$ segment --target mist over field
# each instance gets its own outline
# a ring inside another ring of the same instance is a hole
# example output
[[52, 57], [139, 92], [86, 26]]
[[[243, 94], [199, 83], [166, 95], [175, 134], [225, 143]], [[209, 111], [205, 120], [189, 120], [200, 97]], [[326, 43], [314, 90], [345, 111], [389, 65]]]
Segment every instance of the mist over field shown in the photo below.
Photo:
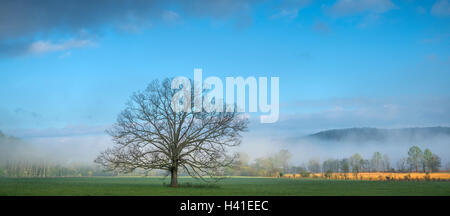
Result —
[[12, 137], [0, 136], [0, 162], [15, 161], [42, 162], [65, 164], [69, 164], [73, 163], [78, 164], [93, 164], [93, 162], [100, 152], [106, 149], [111, 143], [110, 138], [105, 134], [100, 134], [98, 135], [89, 135], [69, 137], [41, 137], [21, 139]]
[[[328, 130], [313, 134], [294, 137], [279, 137], [269, 139], [259, 136], [245, 138], [241, 148], [253, 158], [260, 157], [276, 152], [282, 149], [288, 149], [292, 154], [292, 163], [297, 165], [308, 162], [311, 159], [319, 159], [321, 162], [330, 158], [337, 159], [347, 158], [356, 153], [360, 153], [363, 158], [370, 159], [374, 152], [380, 152], [389, 156], [394, 166], [397, 161], [405, 157], [406, 159], [409, 148], [416, 145], [423, 150], [428, 148], [442, 158], [443, 168], [450, 160], [450, 128], [446, 127], [431, 127], [429, 128], [384, 129], [366, 128], [355, 128], [336, 130]], [[248, 140], [256, 140], [253, 142]]]
[[[307, 163], [311, 159], [316, 159], [323, 161], [332, 158], [336, 159], [347, 158], [356, 153], [362, 154], [363, 158], [370, 159], [375, 151], [389, 156], [392, 164], [395, 168], [397, 160], [405, 158], [410, 147], [417, 144], [423, 151], [427, 148], [441, 157], [443, 169], [450, 160], [450, 127], [429, 127], [427, 128], [386, 129], [364, 128], [355, 128], [335, 130], [328, 130], [308, 135], [292, 137], [285, 137], [263, 136], [254, 132], [245, 133], [240, 147], [231, 150], [238, 152], [244, 152], [249, 155], [251, 160], [268, 156], [283, 149], [288, 150], [292, 155], [290, 165], [299, 165]], [[46, 137], [34, 137], [23, 139], [8, 137], [4, 135], [0, 137], [0, 158], [1, 162], [10, 161], [21, 161], [48, 162], [64, 164], [92, 164], [99, 153], [112, 145], [111, 137], [104, 133], [86, 134], [79, 136], [74, 136]]]

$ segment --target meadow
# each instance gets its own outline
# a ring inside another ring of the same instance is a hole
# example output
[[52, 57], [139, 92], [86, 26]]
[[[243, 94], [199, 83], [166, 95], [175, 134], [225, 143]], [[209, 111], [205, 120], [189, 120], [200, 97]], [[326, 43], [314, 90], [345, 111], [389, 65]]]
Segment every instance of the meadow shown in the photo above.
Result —
[[37, 195], [52, 196], [56, 195], [69, 196], [156, 196], [173, 196], [182, 195], [189, 196], [216, 195], [229, 196], [233, 195], [240, 196], [256, 195], [263, 196], [322, 196], [351, 195], [390, 196], [394, 195], [401, 196], [418, 196], [427, 195], [450, 196], [450, 181], [368, 181], [301, 178], [297, 179], [291, 178], [274, 178], [238, 177], [226, 178], [215, 184], [207, 184], [191, 178], [183, 177], [179, 179], [180, 188], [168, 188], [169, 179], [158, 177], [60, 177], [58, 178], [0, 178], [0, 196], [33, 196]]

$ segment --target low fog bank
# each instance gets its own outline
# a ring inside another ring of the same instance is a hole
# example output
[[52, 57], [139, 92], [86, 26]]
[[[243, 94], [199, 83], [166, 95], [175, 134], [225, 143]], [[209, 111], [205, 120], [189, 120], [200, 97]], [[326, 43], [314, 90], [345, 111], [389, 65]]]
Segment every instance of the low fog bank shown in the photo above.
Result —
[[[347, 158], [358, 152], [364, 158], [371, 158], [374, 152], [380, 152], [388, 155], [393, 166], [402, 158], [406, 158], [409, 148], [416, 145], [423, 150], [428, 148], [442, 159], [442, 168], [450, 162], [450, 133], [442, 133], [442, 128], [434, 129], [427, 128], [422, 130], [400, 129], [377, 129], [383, 133], [370, 134], [366, 127], [363, 133], [358, 129], [331, 130], [304, 136], [289, 136], [282, 131], [278, 130], [267, 131], [255, 130], [243, 134], [242, 145], [232, 150], [236, 152], [244, 152], [249, 155], [250, 160], [267, 156], [284, 149], [288, 150], [292, 155], [290, 165], [300, 165], [307, 162], [311, 159], [317, 159], [324, 161], [331, 158], [338, 159]], [[107, 134], [103, 133], [72, 136], [36, 137], [21, 139], [16, 138], [0, 133], [0, 162], [15, 161], [42, 162], [65, 164], [93, 164], [94, 159], [103, 151], [112, 145], [112, 140]], [[450, 129], [446, 126], [443, 131]]]
[[92, 165], [94, 160], [102, 150], [103, 151], [112, 144], [112, 142], [109, 136], [105, 134], [74, 136], [48, 137], [37, 137], [21, 139], [6, 135], [0, 132], [0, 163], [11, 162], [33, 162], [42, 163], [67, 164], [81, 164]]
[[[433, 128], [415, 128], [393, 129], [375, 129], [382, 132], [378, 134], [367, 134], [367, 128], [362, 128], [365, 133], [360, 133], [359, 129], [330, 130], [306, 136], [292, 137], [276, 136], [275, 132], [257, 133], [249, 133], [243, 140], [242, 146], [238, 149], [248, 154], [252, 160], [254, 159], [266, 156], [284, 149], [288, 150], [292, 154], [291, 165], [299, 165], [307, 162], [311, 159], [316, 159], [323, 161], [331, 158], [336, 159], [347, 158], [358, 152], [363, 158], [370, 159], [374, 152], [380, 152], [389, 156], [393, 167], [400, 160], [407, 157], [408, 149], [415, 145], [419, 147], [424, 151], [427, 148], [439, 156], [442, 160], [442, 166], [445, 167], [450, 161], [450, 135], [448, 127], [444, 127], [444, 133], [440, 127]], [[331, 133], [320, 134], [324, 132], [329, 132]], [[319, 137], [317, 134], [324, 135]]]

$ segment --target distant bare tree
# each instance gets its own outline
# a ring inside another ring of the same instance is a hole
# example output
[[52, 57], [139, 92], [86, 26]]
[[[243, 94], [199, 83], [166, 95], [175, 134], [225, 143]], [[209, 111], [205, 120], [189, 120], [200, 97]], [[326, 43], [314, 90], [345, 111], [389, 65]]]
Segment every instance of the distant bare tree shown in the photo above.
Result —
[[356, 177], [360, 171], [361, 172], [364, 166], [364, 160], [361, 156], [360, 154], [356, 153], [354, 155], [350, 157], [350, 163], [352, 168], [352, 172], [353, 172]]
[[386, 154], [384, 154], [383, 157], [383, 169], [386, 173], [387, 172], [391, 170], [390, 163], [390, 159], [388, 155]]
[[321, 167], [319, 159], [310, 159], [308, 162], [308, 168], [309, 172], [314, 173], [320, 173], [321, 169]]
[[424, 172], [434, 172], [439, 171], [439, 169], [441, 166], [441, 160], [439, 156], [433, 153], [427, 148], [424, 152], [423, 161], [424, 165], [423, 166]]
[[433, 154], [430, 149], [427, 148], [427, 150], [426, 148], [423, 154], [423, 166], [424, 172], [432, 172], [431, 166], [432, 168], [432, 162]]
[[371, 171], [379, 172], [381, 170], [382, 158], [382, 154], [379, 152], [375, 152], [373, 155], [372, 159], [371, 160]]
[[398, 171], [403, 172], [409, 171], [411, 169], [409, 168], [408, 170], [407, 163], [407, 158], [401, 158], [397, 163], [397, 167]]
[[101, 153], [95, 161], [108, 169], [126, 172], [130, 172], [137, 168], [142, 168], [147, 170], [160, 169], [169, 171], [171, 175], [171, 187], [178, 187], [178, 172], [181, 168], [193, 177], [216, 176], [222, 167], [230, 165], [233, 159], [228, 153], [228, 147], [238, 146], [241, 138], [240, 133], [246, 130], [248, 120], [239, 116], [237, 112], [177, 112], [172, 109], [171, 101], [177, 91], [171, 88], [171, 79], [166, 79], [161, 82], [155, 80], [147, 87], [145, 91], [134, 93], [125, 110], [120, 113], [116, 123], [108, 133], [112, 136], [115, 146]]
[[342, 173], [346, 173], [350, 172], [350, 163], [349, 159], [345, 158], [339, 161], [339, 168]]
[[413, 146], [409, 149], [408, 154], [408, 156], [407, 161], [411, 169], [412, 169], [416, 172], [418, 172], [420, 167], [423, 163], [423, 153], [421, 149], [417, 146]]

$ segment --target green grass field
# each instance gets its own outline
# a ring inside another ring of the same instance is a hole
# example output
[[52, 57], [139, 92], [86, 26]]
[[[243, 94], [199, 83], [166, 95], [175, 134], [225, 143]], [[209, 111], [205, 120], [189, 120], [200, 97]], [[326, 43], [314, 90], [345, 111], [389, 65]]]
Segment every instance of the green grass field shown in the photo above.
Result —
[[289, 179], [267, 178], [227, 178], [214, 185], [209, 185], [190, 178], [179, 178], [180, 188], [171, 188], [164, 185], [168, 183], [169, 179], [153, 177], [81, 177], [79, 178], [0, 178], [0, 195], [86, 195], [90, 196], [105, 195], [130, 195], [134, 196], [147, 195], [242, 195], [273, 195], [277, 196], [292, 195], [412, 195], [439, 195], [450, 196], [450, 182], [398, 182], [364, 181], [327, 180], [313, 179]]

